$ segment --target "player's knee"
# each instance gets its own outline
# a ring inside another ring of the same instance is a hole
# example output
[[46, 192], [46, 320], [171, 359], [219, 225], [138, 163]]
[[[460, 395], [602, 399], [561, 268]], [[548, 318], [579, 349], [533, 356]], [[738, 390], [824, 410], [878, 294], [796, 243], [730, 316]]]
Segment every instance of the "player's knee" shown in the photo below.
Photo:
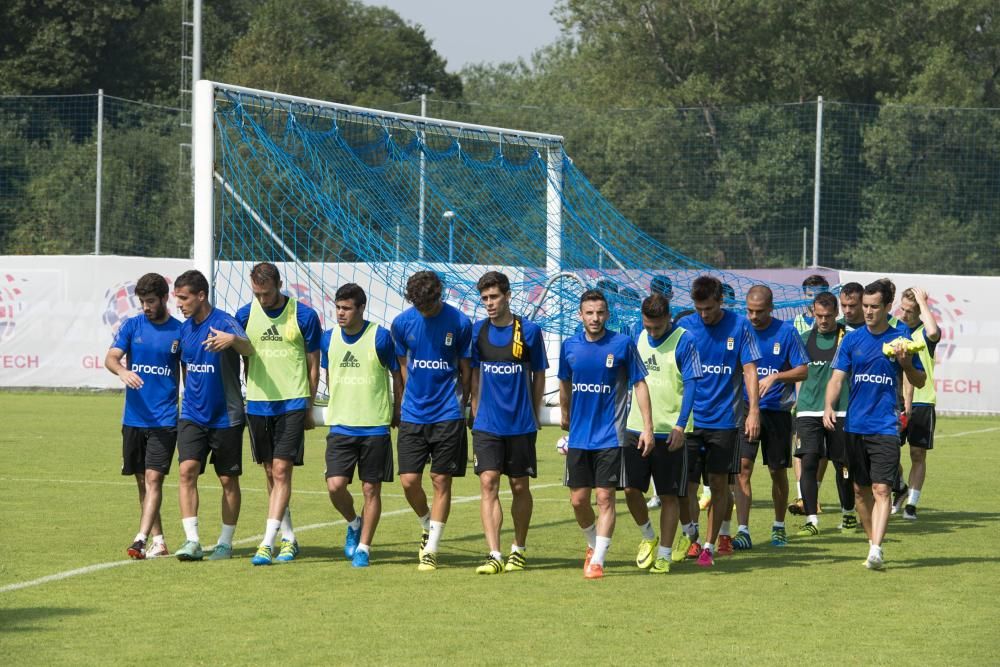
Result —
[[381, 482], [363, 482], [362, 486], [363, 494], [367, 500], [380, 497], [381, 487]]
[[916, 463], [922, 463], [926, 461], [927, 450], [921, 447], [915, 447], [911, 445], [910, 450], [910, 456], [911, 462]]
[[598, 488], [596, 494], [596, 501], [598, 506], [603, 509], [613, 509], [615, 492], [613, 489]]
[[512, 494], [516, 497], [526, 497], [530, 498], [530, 485], [529, 480], [526, 476], [521, 478], [510, 478], [510, 486]]
[[432, 481], [435, 493], [438, 494], [447, 494], [451, 492], [452, 482], [452, 475], [432, 474]]

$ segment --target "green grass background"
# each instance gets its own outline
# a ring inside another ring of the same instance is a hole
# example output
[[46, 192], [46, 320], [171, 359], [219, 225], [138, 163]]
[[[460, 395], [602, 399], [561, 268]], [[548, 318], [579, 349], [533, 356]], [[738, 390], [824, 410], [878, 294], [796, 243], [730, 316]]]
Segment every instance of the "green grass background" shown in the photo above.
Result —
[[[472, 572], [485, 553], [478, 511], [478, 481], [473, 474], [457, 481], [437, 573], [417, 573], [416, 551], [419, 528], [396, 483], [385, 486], [384, 515], [373, 546], [372, 567], [356, 571], [341, 554], [345, 527], [328, 500], [323, 479], [324, 433], [309, 433], [305, 466], [295, 471], [292, 507], [302, 553], [294, 564], [254, 569], [249, 559], [264, 527], [266, 499], [263, 473], [246, 458], [243, 503], [234, 560], [183, 564], [172, 559], [128, 563], [125, 551], [137, 527], [138, 505], [133, 478], [120, 476], [120, 395], [0, 394], [0, 437], [0, 588], [95, 564], [123, 562], [120, 566], [0, 593], [0, 663], [5, 665], [146, 663], [227, 665], [278, 660], [286, 664], [543, 664], [726, 663], [749, 664], [997, 664], [1000, 660], [1000, 564], [1000, 492], [998, 488], [1000, 418], [940, 419], [917, 523], [892, 517], [885, 549], [888, 570], [877, 574], [862, 567], [868, 546], [862, 533], [839, 535], [836, 513], [821, 514], [822, 536], [775, 549], [765, 542], [771, 517], [768, 477], [758, 471], [751, 529], [758, 544], [752, 552], [718, 559], [710, 572], [686, 562], [660, 578], [638, 570], [633, 562], [639, 534], [620, 497], [618, 525], [603, 581], [585, 581], [581, 569], [584, 543], [561, 484], [563, 464], [553, 445], [559, 431], [546, 427], [539, 439], [539, 474], [526, 572], [485, 578]], [[202, 478], [201, 530], [204, 543], [213, 544], [219, 529], [218, 482], [211, 473]], [[176, 504], [176, 468], [167, 479], [163, 516], [169, 548], [176, 549], [184, 541]], [[838, 505], [832, 477], [821, 489], [821, 501], [831, 509]], [[502, 534], [505, 550], [511, 539], [509, 523]]]

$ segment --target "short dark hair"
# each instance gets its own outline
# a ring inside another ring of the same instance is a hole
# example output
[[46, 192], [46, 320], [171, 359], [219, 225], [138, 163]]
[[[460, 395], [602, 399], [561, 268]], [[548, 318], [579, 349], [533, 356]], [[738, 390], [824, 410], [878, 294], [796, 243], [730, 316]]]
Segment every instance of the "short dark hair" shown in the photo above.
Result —
[[654, 293], [643, 300], [641, 308], [642, 315], [651, 318], [661, 318], [670, 315], [670, 302], [662, 293]]
[[827, 279], [820, 274], [812, 274], [805, 278], [802, 283], [802, 287], [804, 291], [809, 288], [821, 287], [825, 288], [829, 288], [829, 283]]
[[773, 305], [773, 293], [770, 287], [762, 284], [758, 284], [753, 286], [748, 290], [747, 295], [748, 300], [752, 295], [761, 294], [765, 297], [767, 305]]
[[668, 298], [672, 297], [672, 281], [669, 276], [661, 275], [657, 275], [652, 280], [650, 284], [650, 292], [653, 294], [662, 294]]
[[137, 297], [142, 298], [150, 296], [155, 296], [159, 298], [165, 298], [169, 291], [168, 285], [164, 277], [157, 273], [148, 273], [140, 277], [135, 286], [135, 293]]
[[849, 297], [857, 296], [860, 297], [864, 291], [864, 286], [857, 282], [850, 282], [842, 285], [840, 293]]
[[250, 274], [251, 281], [258, 285], [262, 285], [266, 282], [272, 282], [275, 286], [279, 285], [281, 281], [279, 272], [276, 266], [270, 262], [261, 262], [252, 267]]
[[894, 299], [896, 291], [896, 287], [892, 280], [887, 277], [884, 277], [874, 281], [886, 285], [889, 291], [889, 300], [885, 303], [891, 304]]
[[721, 302], [723, 298], [723, 289], [721, 281], [713, 276], [703, 275], [698, 277], [692, 282], [690, 295], [693, 301], [704, 301], [710, 299], [714, 299]]
[[887, 306], [891, 306], [893, 299], [893, 292], [890, 288], [891, 283], [885, 279], [879, 279], [865, 286], [864, 291], [864, 295], [869, 295], [880, 294], [882, 297], [882, 305]]
[[580, 307], [582, 308], [583, 303], [590, 301], [603, 301], [606, 307], [608, 306], [607, 298], [601, 290], [593, 289], [588, 289], [580, 296]]
[[832, 308], [836, 313], [838, 310], [838, 300], [832, 293], [824, 291], [825, 292], [820, 292], [815, 295], [813, 301], [814, 306], [818, 305], [827, 308]]
[[334, 301], [337, 302], [347, 300], [351, 300], [354, 304], [356, 308], [366, 305], [367, 301], [367, 297], [365, 291], [358, 285], [354, 283], [346, 283], [338, 288], [335, 294]]
[[480, 278], [477, 283], [477, 291], [481, 293], [485, 290], [494, 287], [498, 288], [504, 295], [510, 292], [510, 283], [508, 277], [503, 273], [496, 271], [489, 271]]
[[426, 270], [417, 272], [410, 276], [407, 282], [405, 294], [406, 299], [419, 310], [425, 310], [431, 307], [441, 299], [443, 288], [442, 279], [433, 271]]
[[203, 273], [198, 270], [190, 270], [183, 273], [175, 279], [174, 284], [175, 289], [185, 287], [195, 294], [202, 292], [208, 294], [209, 290], [209, 284]]

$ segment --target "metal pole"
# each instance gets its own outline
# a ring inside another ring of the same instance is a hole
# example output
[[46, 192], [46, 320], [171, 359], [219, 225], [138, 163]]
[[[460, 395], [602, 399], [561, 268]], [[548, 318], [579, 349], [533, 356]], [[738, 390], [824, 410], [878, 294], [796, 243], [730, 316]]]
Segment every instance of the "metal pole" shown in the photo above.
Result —
[[448, 210], [443, 213], [442, 216], [447, 223], [449, 228], [448, 245], [448, 262], [453, 264], [454, 252], [454, 248], [453, 244], [454, 236], [454, 219], [455, 215], [454, 211]]
[[551, 276], [561, 271], [562, 194], [563, 182], [563, 153], [561, 144], [548, 148], [547, 161], [546, 218], [546, 273]]
[[194, 0], [193, 7], [192, 27], [193, 35], [192, 72], [192, 85], [196, 84], [202, 77], [202, 0]]
[[211, 81], [201, 80], [194, 84], [192, 112], [192, 155], [194, 175], [194, 266], [205, 275], [211, 288], [214, 284], [214, 147], [214, 85]]
[[803, 226], [802, 249], [802, 254], [801, 265], [803, 269], [807, 267], [807, 240], [808, 228]]
[[812, 264], [814, 268], [819, 266], [819, 236], [820, 214], [821, 179], [822, 141], [823, 97], [819, 96], [817, 102], [816, 133], [815, 170], [814, 195], [813, 228]]
[[[419, 134], [420, 152], [419, 175], [419, 208], [418, 231], [418, 260], [424, 260], [424, 253], [425, 215], [425, 181], [426, 175], [425, 138], [425, 132], [422, 128]], [[421, 117], [426, 117], [426, 94], [421, 94], [420, 98], [421, 104], [421, 109], [420, 113]]]
[[97, 99], [97, 107], [96, 172], [95, 217], [95, 244], [94, 255], [101, 255], [101, 208], [103, 157], [103, 89], [99, 89]]

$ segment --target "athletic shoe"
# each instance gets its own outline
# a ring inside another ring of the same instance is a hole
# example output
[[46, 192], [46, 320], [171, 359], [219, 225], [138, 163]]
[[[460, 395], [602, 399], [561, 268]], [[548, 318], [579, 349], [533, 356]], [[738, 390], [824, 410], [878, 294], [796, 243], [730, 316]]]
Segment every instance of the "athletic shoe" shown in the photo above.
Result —
[[650, 573], [655, 574], [665, 574], [670, 572], [671, 564], [671, 559], [661, 557], [657, 557], [653, 565], [650, 569]]
[[902, 518], [908, 520], [917, 520], [916, 506], [909, 504], [908, 503], [904, 508]]
[[686, 559], [697, 559], [703, 551], [701, 545], [697, 541], [693, 541], [690, 546], [686, 553]]
[[893, 492], [892, 501], [891, 514], [897, 514], [903, 505], [908, 496], [909, 490], [908, 486], [905, 484], [901, 490]]
[[714, 565], [714, 560], [712, 552], [706, 549], [702, 549], [700, 554], [696, 562], [697, 565], [703, 567], [710, 567]]
[[837, 528], [842, 531], [849, 531], [859, 529], [859, 524], [855, 514], [844, 514], [842, 517], [842, 522]]
[[437, 554], [433, 552], [425, 551], [421, 557], [418, 566], [418, 571], [426, 572], [429, 571], [433, 571], [437, 569]]
[[208, 556], [208, 560], [212, 561], [219, 560], [223, 560], [232, 558], [232, 546], [228, 544], [217, 544], [213, 549], [212, 553]]
[[145, 559], [146, 555], [145, 550], [145, 540], [135, 540], [127, 550], [127, 554], [133, 559], [140, 560]]
[[477, 574], [486, 575], [499, 574], [504, 572], [504, 566], [502, 560], [496, 558], [491, 555], [488, 555], [483, 563], [475, 569]]
[[296, 540], [288, 540], [283, 538], [280, 543], [279, 552], [275, 560], [282, 563], [294, 561], [299, 552], [299, 547]]
[[687, 555], [688, 550], [691, 546], [692, 542], [688, 535], [682, 531], [678, 536], [673, 547], [671, 555], [671, 561], [678, 563], [683, 562]]
[[736, 536], [732, 541], [733, 549], [743, 551], [752, 549], [752, 542], [750, 534], [745, 531], [738, 531]]
[[647, 509], [653, 509], [661, 507], [661, 500], [659, 496], [653, 495], [647, 502]]
[[511, 551], [506, 560], [505, 569], [506, 572], [522, 571], [526, 568], [526, 559], [523, 552]]
[[588, 566], [584, 573], [584, 577], [587, 579], [598, 579], [603, 578], [604, 574], [603, 565], [594, 563], [588, 563]]
[[271, 565], [273, 561], [273, 548], [265, 544], [260, 544], [257, 550], [251, 560], [252, 565], [259, 566]]
[[154, 542], [152, 546], [146, 550], [146, 554], [145, 555], [146, 559], [156, 558], [169, 556], [170, 554], [164, 542]]
[[586, 573], [589, 567], [594, 551], [594, 549], [588, 546], [586, 551], [584, 564], [583, 568], [585, 573]]
[[783, 547], [787, 545], [787, 535], [784, 527], [772, 527], [771, 536], [771, 545], [775, 547]]
[[639, 545], [636, 558], [636, 564], [639, 568], [644, 569], [651, 567], [655, 559], [658, 543], [655, 537], [651, 539], [642, 539]]
[[707, 509], [711, 503], [711, 493], [704, 493], [703, 491], [699, 498], [699, 508], [703, 511]]
[[729, 535], [719, 535], [716, 553], [720, 556], [731, 555], [734, 551], [733, 541]]
[[423, 530], [422, 532], [419, 549], [418, 550], [418, 559], [422, 559], [427, 545], [429, 540], [429, 530]]
[[[360, 536], [362, 525], [359, 524], [358, 529], [354, 530], [348, 524], [344, 546], [344, 553], [347, 558], [352, 558], [360, 541]], [[422, 538], [421, 543], [421, 553], [427, 544]]]
[[881, 554], [872, 554], [866, 559], [865, 564], [866, 568], [873, 570], [880, 570], [884, 569], [884, 562], [883, 558]]
[[370, 562], [370, 555], [368, 551], [356, 550], [352, 558], [352, 567], [359, 568], [368, 567]]
[[804, 500], [801, 498], [796, 498], [788, 507], [788, 512], [794, 515], [799, 516], [805, 516]]
[[175, 554], [178, 559], [182, 561], [191, 561], [202, 560], [204, 553], [199, 542], [187, 540]]
[[806, 522], [802, 527], [796, 534], [796, 537], [810, 537], [819, 535], [820, 532], [817, 526], [810, 522]]

